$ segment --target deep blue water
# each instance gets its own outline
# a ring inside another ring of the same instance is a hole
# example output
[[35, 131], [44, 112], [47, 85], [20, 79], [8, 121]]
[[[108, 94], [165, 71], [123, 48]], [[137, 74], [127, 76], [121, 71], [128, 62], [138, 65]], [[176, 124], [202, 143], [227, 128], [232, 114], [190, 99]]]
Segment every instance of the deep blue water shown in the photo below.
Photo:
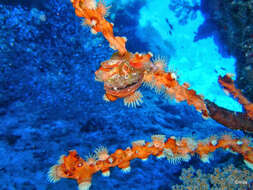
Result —
[[[100, 145], [106, 146], [111, 154], [117, 149], [129, 147], [132, 141], [143, 139], [150, 141], [150, 136], [154, 134], [163, 134], [167, 136], [186, 137], [192, 137], [196, 139], [204, 139], [212, 135], [232, 134], [239, 137], [246, 136], [242, 131], [233, 131], [210, 119], [204, 120], [194, 108], [184, 103], [177, 103], [167, 99], [161, 94], [157, 94], [149, 88], [141, 87], [144, 102], [136, 108], [127, 108], [121, 99], [110, 103], [105, 102], [102, 97], [104, 93], [103, 84], [94, 80], [94, 72], [98, 69], [101, 62], [110, 58], [113, 52], [102, 35], [95, 36], [90, 33], [89, 28], [81, 26], [81, 19], [76, 16], [70, 2], [53, 0], [48, 2], [32, 1], [0, 2], [0, 190], [54, 190], [59, 189], [64, 190], [77, 189], [76, 181], [64, 179], [54, 185], [47, 181], [47, 173], [49, 168], [56, 163], [60, 155], [67, 154], [68, 150], [76, 149], [82, 157], [93, 151]], [[165, 33], [151, 25], [142, 26], [145, 7], [149, 6], [147, 2], [135, 0], [126, 4], [112, 3], [111, 16], [107, 19], [114, 21], [115, 34], [128, 37], [127, 49], [132, 52], [146, 52], [150, 51], [165, 56], [174, 63], [178, 61], [178, 69], [182, 80], [196, 85], [195, 90], [210, 89], [206, 91], [212, 100], [228, 104], [235, 110], [241, 109], [237, 102], [224, 95], [218, 95], [204, 75], [201, 81], [197, 81], [202, 70], [202, 66], [188, 67], [190, 63], [183, 61], [193, 57], [199, 50], [201, 59], [194, 60], [196, 64], [201, 64], [205, 58], [201, 55], [202, 44], [207, 48], [206, 59], [213, 57], [224, 61], [227, 71], [234, 70], [234, 58], [220, 55], [222, 50], [213, 42], [194, 42], [194, 39], [206, 39], [205, 31], [201, 37], [187, 31], [194, 31], [203, 20], [198, 12], [200, 21], [189, 19], [184, 32], [180, 33], [182, 25], [170, 20], [171, 10], [167, 7], [169, 21], [174, 27], [171, 35], [168, 29], [161, 26]], [[91, 190], [108, 189], [133, 190], [166, 190], [177, 184], [181, 184], [179, 177], [183, 168], [188, 168], [192, 166], [196, 169], [201, 169], [205, 172], [213, 172], [214, 168], [233, 164], [239, 167], [244, 167], [242, 156], [222, 151], [216, 151], [210, 164], [202, 163], [199, 158], [194, 157], [188, 162], [182, 162], [176, 165], [171, 164], [164, 159], [158, 160], [153, 156], [145, 162], [136, 159], [131, 162], [131, 172], [126, 174], [115, 168], [111, 169], [111, 176], [107, 178], [98, 173], [93, 176]], [[187, 51], [187, 41], [184, 45], [186, 58], [179, 61], [180, 54], [176, 53], [181, 39], [189, 37], [193, 55]], [[206, 69], [213, 71], [221, 67], [217, 61], [216, 65], [211, 65]], [[215, 71], [207, 77], [216, 78]], [[150, 15], [159, 21], [159, 15]], [[166, 35], [173, 36], [164, 42]], [[215, 83], [221, 94], [223, 93], [219, 86]], [[216, 30], [210, 25], [208, 30]], [[160, 12], [161, 18], [166, 13]], [[197, 82], [202, 82], [199, 89]], [[182, 68], [180, 73], [180, 64]]]

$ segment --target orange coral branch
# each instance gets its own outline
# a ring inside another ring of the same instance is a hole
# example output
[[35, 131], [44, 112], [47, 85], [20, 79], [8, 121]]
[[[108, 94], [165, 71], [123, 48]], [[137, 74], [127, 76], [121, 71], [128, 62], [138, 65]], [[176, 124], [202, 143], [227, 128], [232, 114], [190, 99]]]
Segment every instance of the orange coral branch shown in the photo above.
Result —
[[128, 147], [126, 150], [118, 149], [113, 153], [109, 155], [106, 149], [102, 148], [97, 151], [97, 157], [90, 157], [86, 162], [74, 151], [70, 151], [68, 156], [62, 156], [58, 164], [50, 168], [49, 175], [49, 181], [55, 182], [62, 178], [66, 178], [75, 179], [79, 185], [79, 189], [83, 189], [88, 190], [91, 185], [92, 175], [100, 171], [101, 171], [104, 176], [110, 176], [110, 168], [117, 167], [121, 168], [125, 172], [130, 171], [130, 161], [137, 158], [144, 160], [148, 158], [151, 155], [155, 156], [159, 158], [166, 157], [170, 162], [174, 163], [181, 160], [185, 161], [189, 161], [192, 155], [197, 154], [203, 162], [209, 163], [209, 154], [220, 148], [238, 153], [243, 156], [245, 164], [253, 170], [253, 148], [249, 146], [249, 141], [245, 139], [234, 139], [227, 135], [224, 136], [220, 139], [213, 137], [203, 141], [196, 142], [192, 139], [186, 138], [179, 140], [174, 137], [169, 137], [165, 143], [165, 135], [154, 135], [152, 138], [152, 142], [146, 142], [143, 140], [136, 141], [132, 143], [132, 148]]
[[203, 96], [197, 95], [195, 90], [189, 89], [190, 85], [187, 83], [182, 84], [184, 85], [180, 85], [176, 78], [176, 74], [172, 72], [166, 72], [162, 69], [159, 69], [153, 72], [147, 72], [144, 78], [144, 82], [153, 87], [154, 86], [158, 91], [163, 88], [165, 88], [165, 93], [169, 95], [171, 97], [175, 98], [178, 102], [185, 101], [189, 104], [187, 105], [193, 105], [196, 109], [202, 113], [203, 118], [208, 118], [208, 111], [204, 102], [204, 100]]
[[94, 34], [101, 32], [110, 44], [110, 47], [115, 50], [118, 50], [120, 55], [124, 55], [127, 51], [125, 45], [125, 44], [127, 40], [125, 37], [115, 37], [113, 31], [113, 23], [108, 22], [104, 17], [105, 17], [107, 12], [107, 7], [106, 9], [105, 5], [100, 2], [96, 4], [96, 0], [72, 0], [73, 7], [75, 8], [75, 12], [78, 17], [86, 18], [85, 19], [84, 24], [85, 24], [91, 27], [91, 32]]
[[253, 120], [253, 103], [252, 103], [245, 97], [243, 95], [241, 91], [235, 87], [234, 82], [231, 77], [231, 75], [227, 74], [223, 77], [219, 76], [218, 82], [219, 82], [222, 87], [223, 87], [226, 92], [228, 92], [233, 95], [234, 98], [237, 99], [240, 104], [242, 104], [242, 105], [246, 111], [247, 114], [250, 119]]

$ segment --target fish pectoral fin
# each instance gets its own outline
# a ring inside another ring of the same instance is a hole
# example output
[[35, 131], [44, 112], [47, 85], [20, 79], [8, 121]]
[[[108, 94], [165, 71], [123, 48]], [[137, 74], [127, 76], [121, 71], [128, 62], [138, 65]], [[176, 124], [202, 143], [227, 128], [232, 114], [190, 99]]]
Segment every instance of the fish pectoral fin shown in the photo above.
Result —
[[143, 96], [140, 91], [135, 91], [135, 92], [131, 94], [124, 98], [124, 105], [128, 106], [129, 107], [136, 107], [136, 106], [141, 104], [143, 102], [142, 98]]

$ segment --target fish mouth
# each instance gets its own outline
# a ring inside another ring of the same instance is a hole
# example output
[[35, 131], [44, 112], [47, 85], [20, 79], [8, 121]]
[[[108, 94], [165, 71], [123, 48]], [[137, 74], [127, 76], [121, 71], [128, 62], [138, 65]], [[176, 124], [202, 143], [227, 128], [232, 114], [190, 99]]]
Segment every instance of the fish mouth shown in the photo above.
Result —
[[122, 98], [127, 96], [135, 92], [141, 85], [143, 81], [143, 77], [140, 77], [138, 81], [132, 83], [125, 86], [119, 87], [112, 87], [105, 84], [104, 83], [104, 88], [106, 92], [107, 93], [117, 97]]
[[139, 82], [134, 82], [132, 83], [127, 85], [123, 87], [124, 86], [120, 87], [110, 87], [106, 85], [104, 86], [108, 87], [106, 88], [112, 90], [113, 91], [126, 90], [124, 89], [130, 88], [137, 84]]

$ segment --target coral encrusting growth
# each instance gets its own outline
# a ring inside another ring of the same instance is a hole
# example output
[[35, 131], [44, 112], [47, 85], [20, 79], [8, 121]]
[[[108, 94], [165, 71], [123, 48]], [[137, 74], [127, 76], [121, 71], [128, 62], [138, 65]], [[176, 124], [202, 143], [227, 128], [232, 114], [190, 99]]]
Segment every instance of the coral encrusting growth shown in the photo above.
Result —
[[96, 156], [89, 157], [86, 161], [79, 156], [75, 150], [70, 151], [68, 156], [62, 155], [57, 164], [51, 167], [49, 171], [49, 180], [52, 182], [56, 182], [63, 178], [67, 178], [76, 180], [80, 190], [86, 190], [90, 188], [92, 181], [92, 176], [100, 170], [104, 176], [110, 176], [110, 168], [116, 167], [120, 168], [124, 172], [128, 172], [131, 170], [130, 161], [138, 158], [144, 160], [148, 159], [148, 157], [152, 155], [161, 158], [166, 157], [170, 163], [177, 163], [181, 161], [189, 161], [194, 154], [197, 154], [203, 162], [208, 163], [210, 162], [209, 158], [211, 153], [220, 148], [233, 152], [241, 154], [243, 157], [246, 165], [253, 170], [253, 148], [249, 146], [250, 141], [246, 139], [235, 139], [228, 135], [225, 135], [219, 139], [216, 137], [211, 137], [203, 141], [195, 141], [189, 138], [176, 139], [175, 137], [171, 137], [166, 140], [164, 135], [152, 135], [152, 142], [146, 142], [143, 140], [132, 142], [132, 146], [125, 149], [118, 149], [113, 153], [110, 156], [106, 148], [96, 150]]

